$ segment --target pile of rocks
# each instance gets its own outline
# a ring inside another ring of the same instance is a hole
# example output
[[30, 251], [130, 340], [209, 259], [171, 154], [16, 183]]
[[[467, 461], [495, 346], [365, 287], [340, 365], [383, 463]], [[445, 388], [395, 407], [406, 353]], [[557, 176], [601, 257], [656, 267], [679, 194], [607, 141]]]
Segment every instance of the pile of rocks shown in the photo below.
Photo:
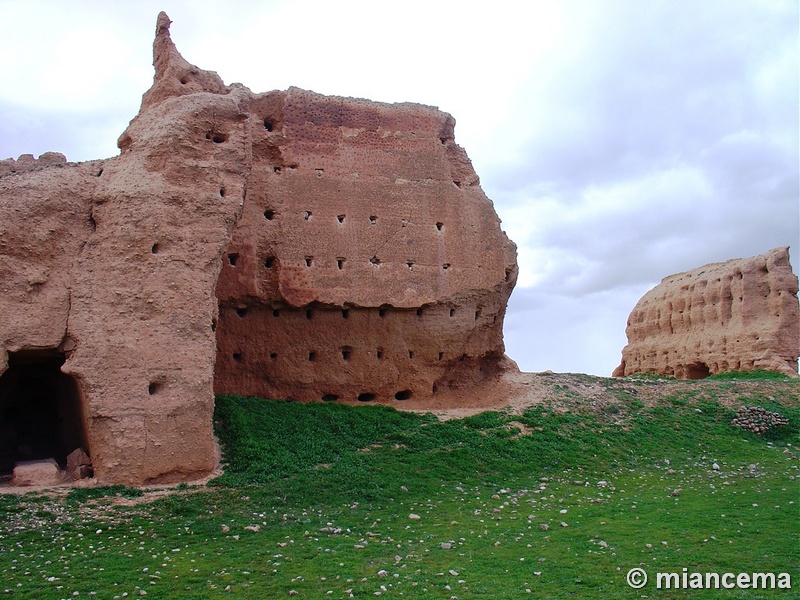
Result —
[[67, 460], [66, 475], [68, 480], [73, 481], [92, 477], [93, 473], [91, 460], [87, 453], [81, 448], [77, 448], [67, 456]]
[[88, 454], [81, 448], [77, 448], [66, 457], [66, 470], [61, 470], [57, 461], [53, 458], [16, 462], [11, 479], [11, 484], [15, 486], [53, 486], [82, 479], [91, 478], [93, 474], [92, 463]]
[[753, 406], [742, 406], [737, 412], [737, 416], [731, 422], [732, 425], [737, 426], [757, 434], [762, 434], [775, 427], [784, 426], [789, 424], [788, 418], [782, 416], [776, 412], [769, 411], [761, 407]]

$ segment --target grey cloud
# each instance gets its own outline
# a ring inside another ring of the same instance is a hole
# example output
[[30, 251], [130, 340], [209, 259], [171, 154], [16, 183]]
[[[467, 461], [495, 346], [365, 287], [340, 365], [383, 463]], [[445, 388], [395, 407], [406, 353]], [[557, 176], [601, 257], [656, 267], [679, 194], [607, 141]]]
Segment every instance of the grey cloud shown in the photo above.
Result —
[[513, 292], [506, 330], [509, 352], [525, 369], [573, 370], [607, 375], [619, 359], [627, 316], [641, 295], [665, 276], [707, 263], [759, 254], [777, 246], [793, 245], [793, 264], [797, 265], [800, 220], [798, 156], [797, 37], [797, 3], [706, 2], [689, 4], [669, 1], [584, 4], [588, 16], [574, 24], [572, 52], [552, 56], [554, 60], [530, 80], [525, 91], [525, 109], [517, 113], [517, 127], [529, 135], [516, 160], [481, 175], [501, 214], [518, 215], [520, 207], [546, 202], [547, 210], [524, 212], [539, 220], [535, 233], [519, 244], [541, 258], [536, 286]]
[[698, 163], [702, 165], [719, 189], [728, 197], [753, 201], [761, 201], [788, 205], [792, 201], [796, 204], [799, 189], [797, 176], [798, 154], [796, 145], [785, 147], [761, 133], [744, 131], [719, 141], [700, 155]]
[[685, 4], [671, 2], [615, 3], [616, 10], [600, 14], [583, 27], [593, 27], [592, 31], [576, 31], [576, 49], [535, 74], [526, 91], [534, 115], [528, 117], [531, 138], [524, 151], [524, 159], [508, 174], [514, 181], [523, 178], [557, 182], [563, 188], [611, 181], [654, 166], [692, 157], [724, 136], [774, 118], [772, 105], [756, 97], [759, 91], [756, 79], [794, 31], [785, 22], [797, 10], [787, 9], [788, 14], [773, 14], [753, 8], [751, 3], [695, 4], [687, 15]]
[[[796, 243], [798, 236], [798, 185], [796, 69], [784, 73], [793, 62], [781, 58], [787, 43], [796, 43], [796, 28], [786, 22], [798, 12], [792, 4], [777, 5], [779, 10], [744, 2], [696, 4], [688, 15], [684, 4], [672, 2], [616, 3], [613, 9], [589, 19], [597, 31], [575, 42], [579, 48], [551, 66], [527, 91], [546, 118], [530, 117], [535, 126], [517, 164], [484, 178], [488, 186], [497, 185], [499, 209], [539, 201], [539, 195], [554, 199], [562, 216], [548, 216], [547, 225], [530, 244], [574, 256], [573, 265], [583, 265], [584, 272], [570, 277], [556, 271], [545, 277], [543, 285], [577, 295], [653, 279], [710, 261], [759, 253], [775, 246]], [[657, 188], [640, 187], [639, 194], [604, 214], [592, 208], [591, 196], [599, 191], [611, 192], [637, 180], [644, 184], [660, 172], [664, 175]], [[775, 70], [789, 76], [784, 87], [765, 86], [763, 74]], [[696, 176], [669, 181], [670, 173], [695, 172]], [[790, 101], [783, 88], [795, 91]]]

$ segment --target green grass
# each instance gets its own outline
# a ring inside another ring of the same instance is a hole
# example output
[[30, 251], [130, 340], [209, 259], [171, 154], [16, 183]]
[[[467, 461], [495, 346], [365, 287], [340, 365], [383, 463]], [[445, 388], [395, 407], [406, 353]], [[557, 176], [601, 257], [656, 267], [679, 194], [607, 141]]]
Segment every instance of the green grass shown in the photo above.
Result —
[[713, 380], [736, 381], [748, 380], [755, 381], [787, 381], [791, 378], [784, 373], [765, 370], [754, 370], [752, 371], [735, 371], [720, 373], [711, 375], [706, 379]]
[[116, 484], [116, 485], [79, 488], [74, 488], [69, 491], [67, 498], [67, 502], [81, 503], [87, 500], [108, 497], [119, 496], [125, 498], [135, 498], [140, 497], [145, 493], [140, 489]]
[[[0, 496], [0, 594], [11, 598], [136, 597], [144, 591], [149, 598], [282, 598], [296, 590], [298, 598], [387, 598], [513, 598], [528, 597], [567, 598], [791, 598], [800, 584], [800, 475], [797, 450], [800, 413], [797, 402], [749, 393], [742, 403], [762, 405], [789, 418], [791, 424], [765, 439], [729, 425], [736, 412], [707, 397], [680, 393], [649, 409], [635, 398], [600, 413], [557, 413], [539, 406], [519, 415], [491, 412], [448, 422], [378, 406], [345, 406], [332, 403], [304, 404], [227, 396], [217, 398], [217, 430], [224, 449], [226, 473], [204, 489], [186, 486], [163, 498], [145, 490], [133, 505], [116, 500], [136, 495], [123, 486], [72, 491], [64, 498], [36, 495]], [[789, 572], [793, 590], [669, 591], [649, 587], [635, 592], [624, 583], [628, 569], [643, 564], [653, 578], [656, 571]]]
[[663, 374], [655, 372], [645, 372], [641, 373], [636, 373], [629, 375], [625, 376], [625, 379], [632, 380], [660, 381], [668, 380], [673, 381], [677, 380], [674, 376], [670, 375]]

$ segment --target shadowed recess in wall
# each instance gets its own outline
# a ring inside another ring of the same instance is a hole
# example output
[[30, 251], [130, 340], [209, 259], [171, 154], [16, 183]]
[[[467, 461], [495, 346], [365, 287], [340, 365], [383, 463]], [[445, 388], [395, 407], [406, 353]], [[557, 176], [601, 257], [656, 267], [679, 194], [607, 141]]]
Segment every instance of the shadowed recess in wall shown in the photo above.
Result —
[[0, 377], [0, 479], [9, 479], [17, 462], [54, 458], [61, 468], [65, 468], [67, 455], [77, 448], [88, 449], [84, 415], [84, 409], [77, 383], [72, 377], [61, 372], [60, 368], [66, 359], [62, 353], [52, 350], [9, 352], [9, 367]]

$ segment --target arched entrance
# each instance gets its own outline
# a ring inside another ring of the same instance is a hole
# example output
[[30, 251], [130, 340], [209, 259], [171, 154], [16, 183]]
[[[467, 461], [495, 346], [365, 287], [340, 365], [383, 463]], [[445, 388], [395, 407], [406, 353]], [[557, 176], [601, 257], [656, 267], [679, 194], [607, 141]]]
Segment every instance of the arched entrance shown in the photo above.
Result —
[[17, 462], [53, 458], [64, 469], [67, 455], [78, 447], [89, 451], [84, 418], [84, 412], [77, 382], [70, 376], [61, 372], [61, 367], [65, 361], [65, 353], [54, 350], [28, 350], [9, 353], [9, 367], [0, 377], [0, 481], [9, 479]]

